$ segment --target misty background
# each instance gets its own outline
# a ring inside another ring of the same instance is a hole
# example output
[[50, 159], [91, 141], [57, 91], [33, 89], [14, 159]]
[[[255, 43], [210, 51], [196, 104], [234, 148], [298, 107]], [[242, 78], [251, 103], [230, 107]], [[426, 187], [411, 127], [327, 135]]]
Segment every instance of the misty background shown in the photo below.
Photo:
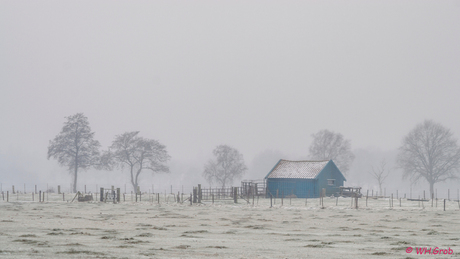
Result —
[[[243, 179], [263, 179], [279, 159], [307, 159], [312, 134], [324, 129], [340, 133], [351, 140], [352, 150], [356, 157], [347, 176], [346, 186], [359, 185], [366, 189], [378, 190], [378, 182], [369, 174], [372, 165], [376, 166], [384, 157], [391, 172], [384, 185], [388, 193], [396, 191], [409, 193], [410, 182], [401, 180], [402, 172], [394, 168], [397, 150], [406, 134], [425, 119], [433, 119], [460, 136], [459, 103], [460, 63], [460, 1], [156, 1], [83, 1], [73, 2], [51, 1], [0, 1], [0, 181], [4, 190], [15, 184], [21, 192], [25, 183], [28, 192], [35, 183], [44, 191], [46, 184], [69, 186], [72, 180], [67, 168], [58, 166], [57, 160], [47, 160], [48, 144], [61, 130], [66, 117], [82, 112], [87, 116], [92, 130], [104, 149], [110, 146], [115, 136], [128, 131], [140, 131], [140, 136], [157, 140], [166, 146], [171, 159], [169, 163], [171, 173], [153, 175], [147, 171], [141, 174], [141, 189], [154, 188], [155, 192], [167, 190], [172, 186], [174, 191], [190, 192], [192, 186], [198, 184], [208, 185], [201, 175], [205, 164], [212, 156], [212, 150], [219, 144], [228, 144], [243, 154], [248, 170]], [[99, 186], [117, 185], [130, 191], [128, 171], [89, 171], [79, 173], [78, 189], [86, 183], [92, 192]], [[434, 185], [440, 195], [445, 195], [441, 189], [458, 189], [459, 181]], [[412, 188], [415, 196], [429, 189], [427, 181], [423, 181]]]

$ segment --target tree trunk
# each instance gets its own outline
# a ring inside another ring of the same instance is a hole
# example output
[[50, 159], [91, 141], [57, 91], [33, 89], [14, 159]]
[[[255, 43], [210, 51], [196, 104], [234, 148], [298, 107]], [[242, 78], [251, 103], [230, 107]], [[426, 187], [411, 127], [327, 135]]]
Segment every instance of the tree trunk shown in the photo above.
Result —
[[135, 180], [134, 178], [135, 191], [137, 194], [138, 188], [138, 177], [142, 169], [139, 169], [136, 173]]
[[132, 181], [133, 190], [134, 188], [134, 193], [137, 193], [138, 189], [138, 187], [137, 183], [133, 182]]
[[76, 193], [77, 193], [77, 186], [76, 188], [77, 184], [78, 169], [78, 165], [77, 162], [76, 162], [74, 170], [74, 175], [73, 188], [73, 192]]
[[134, 193], [137, 193], [137, 181], [138, 180], [134, 181], [133, 171], [133, 167], [132, 165], [130, 170], [131, 178], [131, 183], [134, 189]]
[[430, 198], [433, 197], [434, 197], [434, 181], [429, 181], [430, 187]]

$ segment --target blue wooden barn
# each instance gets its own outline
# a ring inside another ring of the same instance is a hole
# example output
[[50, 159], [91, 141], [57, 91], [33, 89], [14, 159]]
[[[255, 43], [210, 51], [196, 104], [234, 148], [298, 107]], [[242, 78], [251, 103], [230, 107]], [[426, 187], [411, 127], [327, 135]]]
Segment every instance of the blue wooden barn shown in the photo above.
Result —
[[326, 192], [326, 196], [336, 195], [340, 191], [339, 187], [343, 185], [346, 180], [343, 175], [332, 160], [310, 161], [291, 161], [281, 159], [267, 175], [265, 178], [268, 198], [271, 194], [274, 197], [286, 197], [288, 196], [302, 198], [315, 198], [320, 197], [321, 190], [325, 188]]

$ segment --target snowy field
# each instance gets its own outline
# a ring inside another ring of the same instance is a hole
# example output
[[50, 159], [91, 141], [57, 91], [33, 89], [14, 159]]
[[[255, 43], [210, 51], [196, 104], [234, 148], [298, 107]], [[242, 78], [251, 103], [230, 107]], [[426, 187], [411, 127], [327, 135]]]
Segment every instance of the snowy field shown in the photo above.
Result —
[[[94, 202], [76, 202], [62, 201], [62, 195], [49, 194], [48, 201], [43, 203], [27, 201], [18, 195], [10, 197], [10, 203], [0, 199], [0, 258], [460, 258], [460, 211], [457, 201], [448, 201], [444, 212], [442, 200], [438, 201], [438, 207], [431, 207], [431, 202], [408, 201], [403, 199], [399, 208], [399, 200], [394, 200], [394, 208], [389, 208], [389, 199], [369, 199], [367, 208], [365, 198], [359, 200], [359, 210], [351, 209], [351, 198], [336, 199], [324, 198], [324, 208], [319, 207], [319, 199], [309, 199], [305, 205], [305, 199], [285, 199], [282, 206], [279, 198], [270, 209], [270, 200], [262, 198], [253, 205], [241, 200], [236, 205], [231, 201], [207, 202], [199, 205], [179, 204], [172, 202], [166, 203], [164, 199], [160, 203], [145, 201], [136, 203], [129, 201], [118, 204]], [[415, 250], [420, 247], [451, 249], [453, 254], [418, 255]], [[410, 253], [405, 252], [409, 246], [415, 249]]]

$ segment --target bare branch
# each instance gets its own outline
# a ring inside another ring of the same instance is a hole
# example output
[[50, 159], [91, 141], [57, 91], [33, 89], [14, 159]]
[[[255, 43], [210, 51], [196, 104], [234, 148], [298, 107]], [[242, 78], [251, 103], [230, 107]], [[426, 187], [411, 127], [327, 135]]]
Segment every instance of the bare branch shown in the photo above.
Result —
[[387, 160], [383, 159], [380, 164], [380, 165], [375, 168], [372, 165], [372, 170], [370, 173], [377, 181], [379, 185], [379, 189], [381, 195], [382, 193], [382, 186], [385, 180], [389, 175], [390, 171], [389, 171], [385, 168], [386, 166], [386, 161]]
[[460, 150], [457, 145], [457, 141], [449, 130], [441, 125], [430, 120], [426, 120], [422, 123], [417, 125], [403, 140], [402, 146], [399, 148], [399, 152], [397, 162], [399, 168], [403, 169], [403, 179], [409, 178], [414, 184], [423, 178], [430, 184], [430, 193], [433, 193], [433, 187], [435, 183], [444, 181], [448, 179], [457, 179], [460, 166]]
[[131, 182], [135, 191], [137, 191], [138, 184], [138, 176], [145, 170], [153, 172], [151, 173], [169, 172], [168, 166], [164, 164], [171, 158], [167, 153], [166, 147], [158, 142], [159, 141], [143, 138], [138, 136], [139, 132], [135, 131], [136, 132], [126, 132], [120, 135], [117, 135], [110, 148], [112, 151], [111, 159], [110, 160], [112, 165], [120, 168], [127, 167], [130, 169]]
[[235, 178], [241, 178], [247, 169], [242, 155], [235, 149], [226, 145], [220, 145], [214, 149], [213, 153], [216, 159], [211, 159], [205, 166], [203, 173], [203, 176], [210, 184], [217, 183], [224, 187], [228, 184], [232, 184]]
[[326, 130], [322, 130], [313, 135], [312, 133], [313, 141], [309, 149], [310, 157], [313, 159], [329, 160], [333, 160], [342, 173], [346, 175], [348, 172], [353, 161], [355, 157], [351, 150], [351, 145], [350, 140], [345, 140], [342, 134], [333, 132]]
[[48, 159], [52, 158], [56, 159], [61, 166], [66, 166], [69, 168], [69, 172], [73, 175], [73, 191], [76, 192], [77, 177], [80, 169], [86, 170], [92, 167], [97, 167], [100, 162], [100, 152], [99, 154], [100, 143], [96, 140], [94, 140], [94, 132], [91, 131], [87, 117], [80, 113], [67, 117], [67, 121], [59, 134], [53, 140], [49, 142], [48, 153]]

